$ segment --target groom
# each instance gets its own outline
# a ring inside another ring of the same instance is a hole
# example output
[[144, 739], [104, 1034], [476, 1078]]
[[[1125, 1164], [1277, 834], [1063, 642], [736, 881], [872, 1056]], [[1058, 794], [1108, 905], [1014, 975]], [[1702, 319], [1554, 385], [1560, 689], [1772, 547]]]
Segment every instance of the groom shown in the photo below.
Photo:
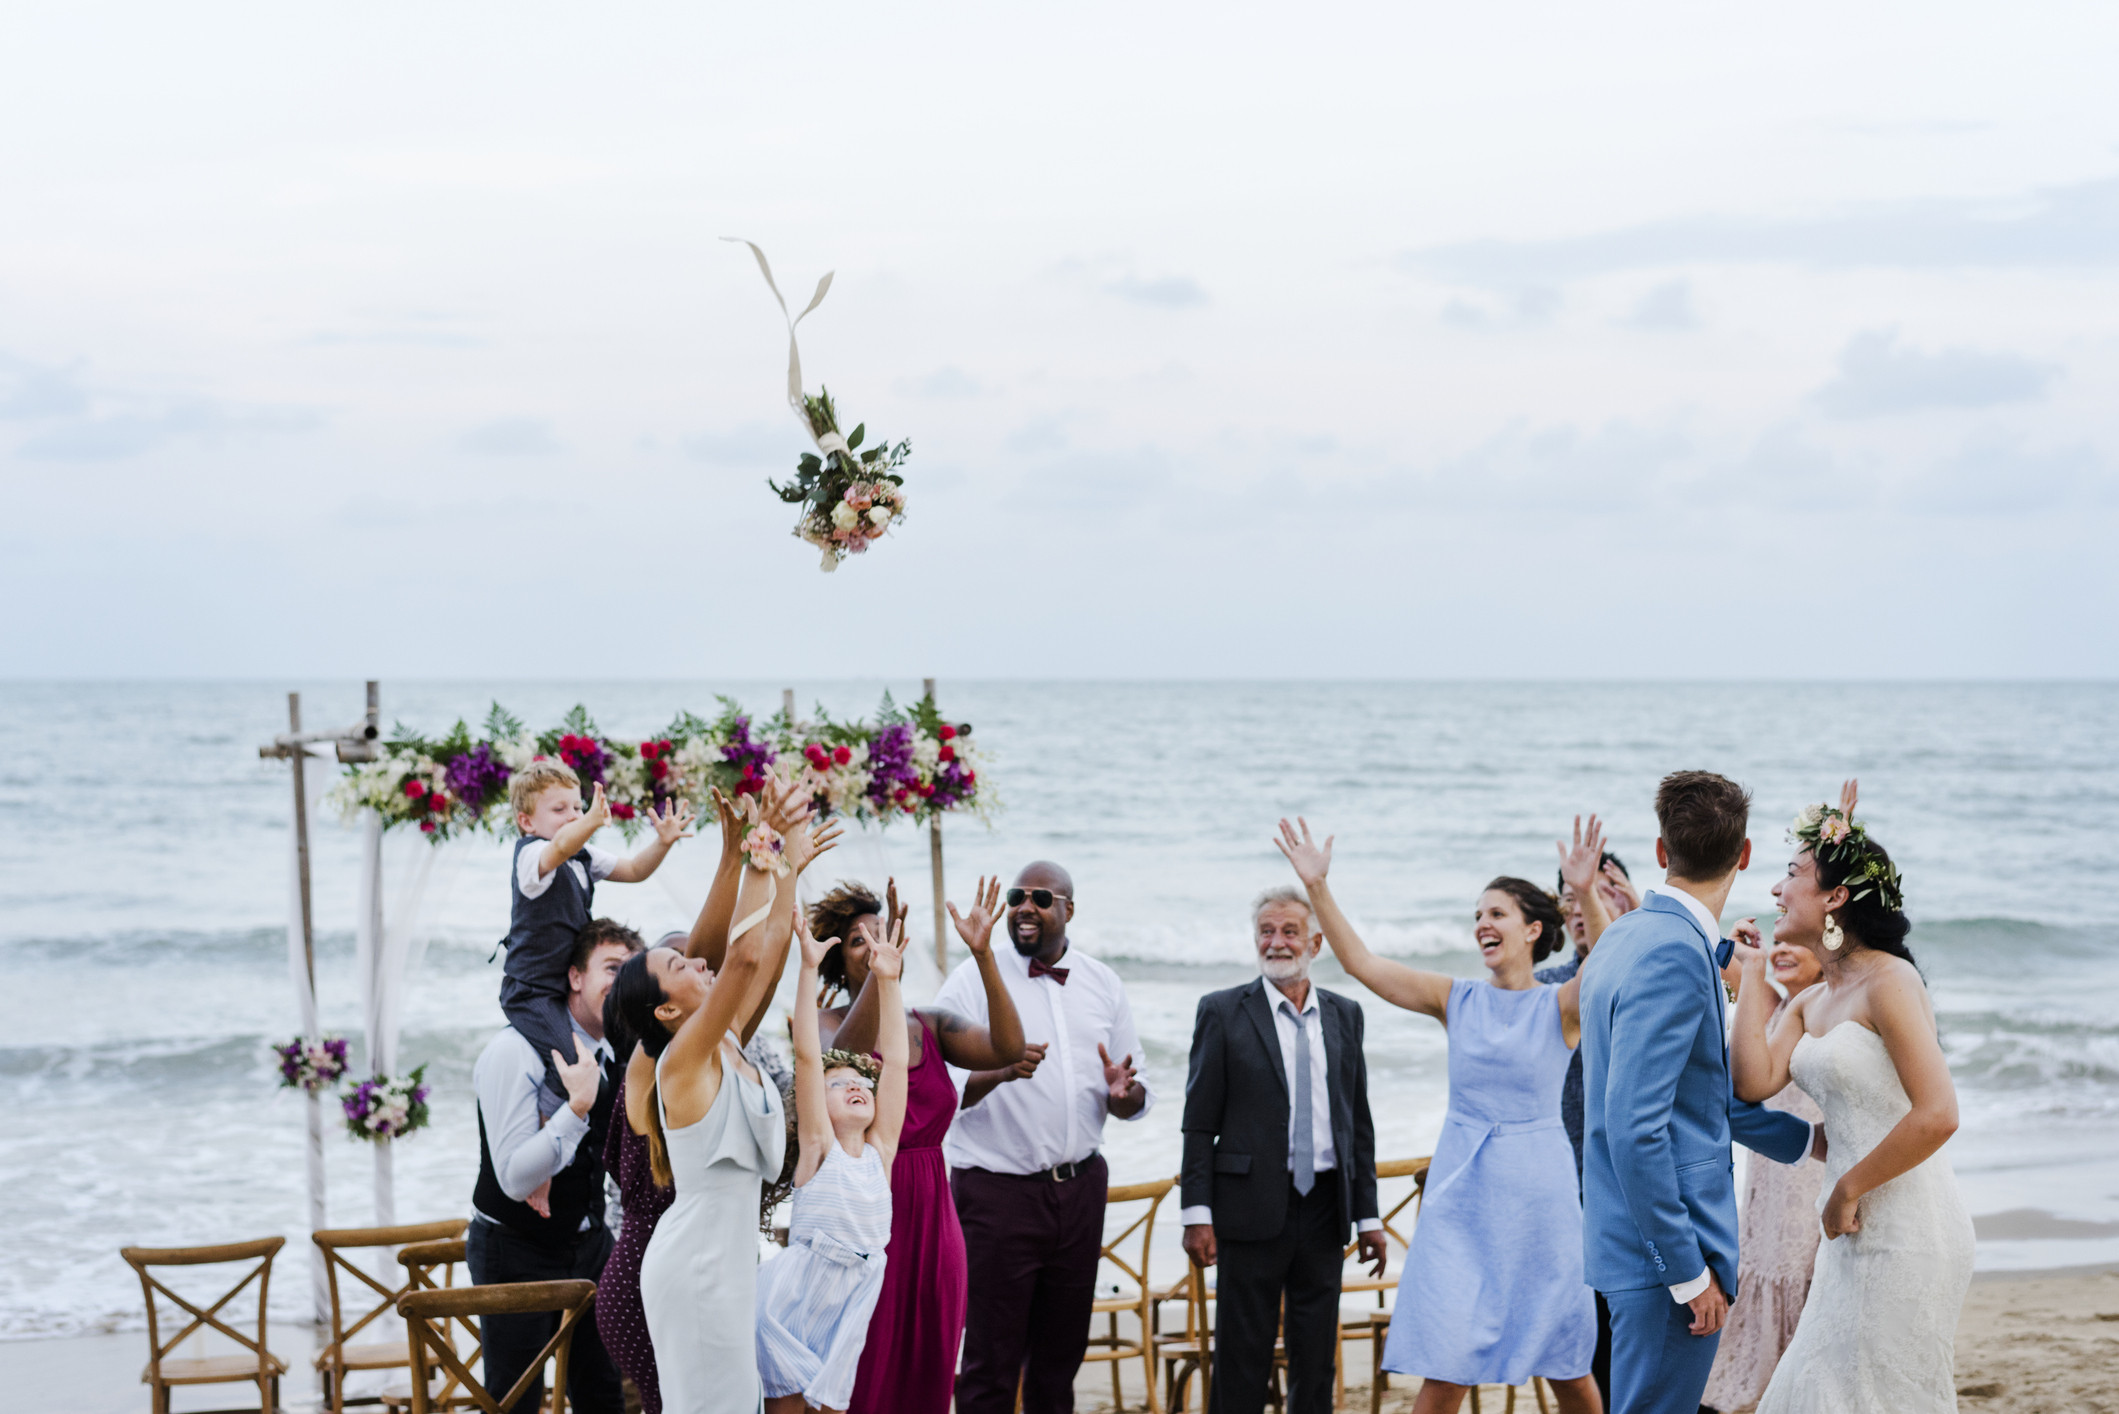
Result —
[[1607, 928], [1583, 974], [1581, 1043], [1585, 1088], [1584, 1227], [1586, 1277], [1611, 1309], [1611, 1405], [1616, 1414], [1696, 1414], [1736, 1285], [1738, 1246], [1731, 1138], [1781, 1163], [1799, 1162], [1813, 1147], [1812, 1127], [1796, 1116], [1733, 1100], [1724, 1025], [1725, 996], [1719, 971], [1732, 944], [1721, 940], [1718, 920], [1736, 875], [1749, 864], [1748, 792], [1720, 775], [1688, 770], [1664, 778], [1655, 797], [1660, 833], [1655, 850], [1666, 881], [1647, 890], [1642, 905]]

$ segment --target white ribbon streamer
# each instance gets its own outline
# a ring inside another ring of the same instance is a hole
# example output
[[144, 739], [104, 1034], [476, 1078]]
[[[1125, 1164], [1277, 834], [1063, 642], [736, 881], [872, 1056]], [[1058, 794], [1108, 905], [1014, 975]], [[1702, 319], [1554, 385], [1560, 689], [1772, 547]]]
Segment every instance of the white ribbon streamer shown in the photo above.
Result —
[[787, 303], [778, 288], [765, 253], [754, 243], [743, 238], [723, 237], [724, 241], [745, 244], [753, 254], [764, 278], [786, 320], [790, 339], [788, 378], [788, 400], [805, 431], [822, 454], [837, 452], [852, 457], [843, 436], [836, 432], [827, 432], [820, 437], [812, 426], [805, 406], [796, 329], [802, 319], [819, 306], [830, 288], [835, 272], [828, 272], [820, 279], [812, 298], [799, 315], [787, 319]]

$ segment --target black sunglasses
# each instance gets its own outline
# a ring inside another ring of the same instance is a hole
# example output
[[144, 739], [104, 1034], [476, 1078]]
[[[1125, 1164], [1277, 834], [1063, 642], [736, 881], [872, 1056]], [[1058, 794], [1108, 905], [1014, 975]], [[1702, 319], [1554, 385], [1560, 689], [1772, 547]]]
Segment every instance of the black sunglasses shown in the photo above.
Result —
[[1052, 890], [1045, 888], [1037, 888], [1026, 890], [1018, 887], [1008, 889], [1004, 895], [1006, 904], [1010, 907], [1019, 907], [1027, 898], [1039, 909], [1051, 908], [1055, 898], [1072, 899], [1069, 895], [1057, 894]]

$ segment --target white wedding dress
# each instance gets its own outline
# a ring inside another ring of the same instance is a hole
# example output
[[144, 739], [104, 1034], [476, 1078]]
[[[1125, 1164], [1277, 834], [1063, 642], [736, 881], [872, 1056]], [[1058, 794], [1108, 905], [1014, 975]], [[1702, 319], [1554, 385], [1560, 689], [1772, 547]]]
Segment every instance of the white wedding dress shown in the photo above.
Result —
[[[1820, 1243], [1813, 1278], [1798, 1328], [1757, 1408], [1757, 1414], [1920, 1414], [1957, 1409], [1954, 1375], [1954, 1337], [1972, 1271], [1975, 1235], [1950, 1165], [1941, 1151], [1859, 1199], [1860, 1231]], [[1886, 1049], [1877, 1033], [1849, 1020], [1824, 1035], [1800, 1037], [1789, 1063], [1793, 1078], [1821, 1107], [1829, 1143], [1820, 1210], [1840, 1176], [1871, 1151], [1912, 1107]]]

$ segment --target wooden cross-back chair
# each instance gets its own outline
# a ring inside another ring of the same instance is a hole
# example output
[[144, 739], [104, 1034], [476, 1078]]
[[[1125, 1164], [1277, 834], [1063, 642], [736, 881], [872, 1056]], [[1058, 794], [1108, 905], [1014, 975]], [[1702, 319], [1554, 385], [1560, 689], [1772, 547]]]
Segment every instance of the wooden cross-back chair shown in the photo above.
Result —
[[1204, 1268], [1190, 1261], [1184, 1278], [1158, 1299], [1158, 1309], [1162, 1300], [1178, 1299], [1184, 1302], [1185, 1320], [1183, 1332], [1154, 1336], [1154, 1345], [1161, 1368], [1163, 1387], [1163, 1408], [1166, 1414], [1177, 1414], [1185, 1408], [1191, 1375], [1198, 1373], [1201, 1386], [1200, 1411], [1208, 1410], [1211, 1390], [1213, 1335], [1208, 1305], [1211, 1295]]
[[[541, 1376], [547, 1359], [553, 1360], [554, 1376], [547, 1393], [549, 1414], [565, 1414], [569, 1348], [575, 1327], [593, 1308], [596, 1284], [585, 1280], [557, 1281], [432, 1288], [409, 1292], [397, 1302], [421, 1368], [437, 1366], [460, 1386], [469, 1407], [491, 1414], [510, 1409]], [[554, 1313], [562, 1315], [556, 1329], [509, 1390], [496, 1397], [470, 1369], [449, 1338], [450, 1324], [468, 1317]], [[438, 1409], [430, 1395], [427, 1379], [411, 1380], [411, 1414], [427, 1414]]]
[[[1148, 1278], [1155, 1221], [1161, 1203], [1178, 1181], [1172, 1178], [1109, 1188], [1106, 1208], [1145, 1201], [1146, 1208], [1119, 1232], [1102, 1243], [1101, 1260], [1118, 1269], [1126, 1279], [1115, 1294], [1097, 1298], [1092, 1305], [1092, 1330], [1083, 1359], [1087, 1362], [1109, 1362], [1112, 1381], [1112, 1406], [1115, 1412], [1125, 1410], [1121, 1389], [1121, 1361], [1140, 1359], [1144, 1371], [1145, 1405], [1150, 1414], [1160, 1414], [1161, 1404], [1157, 1391], [1153, 1306], [1157, 1298]], [[1138, 1321], [1138, 1335], [1130, 1340], [1120, 1333], [1119, 1315], [1131, 1312]], [[1103, 1335], [1093, 1333], [1093, 1314], [1105, 1314], [1108, 1329]], [[1127, 1247], [1132, 1238], [1138, 1241], [1137, 1254], [1129, 1257]]]
[[[314, 1231], [312, 1239], [326, 1268], [330, 1301], [330, 1340], [314, 1359], [321, 1380], [324, 1406], [332, 1414], [342, 1414], [348, 1401], [344, 1386], [349, 1373], [410, 1368], [410, 1352], [407, 1340], [375, 1340], [356, 1343], [355, 1337], [395, 1310], [397, 1301], [410, 1289], [410, 1278], [391, 1287], [350, 1260], [348, 1253], [461, 1237], [469, 1227], [466, 1219], [453, 1219], [419, 1224]], [[348, 1313], [356, 1302], [367, 1308], [349, 1323]], [[381, 1396], [372, 1394], [352, 1403], [375, 1403]], [[341, 1272], [349, 1278], [342, 1297]]]
[[[456, 1265], [466, 1263], [467, 1243], [463, 1237], [408, 1244], [398, 1252], [398, 1261], [406, 1270], [409, 1290], [453, 1290]], [[473, 1399], [454, 1375], [437, 1371], [431, 1363], [420, 1374], [427, 1378], [429, 1405], [437, 1410], [476, 1406]], [[468, 1338], [468, 1348], [457, 1345], [458, 1353], [467, 1366], [475, 1365], [482, 1355], [482, 1327], [476, 1316], [438, 1317], [438, 1330], [455, 1345], [459, 1338], [450, 1326], [459, 1326]], [[405, 1380], [382, 1391], [382, 1403], [394, 1413], [411, 1409], [411, 1371]]]
[[[1375, 1294], [1376, 1310], [1349, 1320], [1342, 1318], [1335, 1372], [1337, 1402], [1344, 1402], [1344, 1347], [1347, 1341], [1372, 1340], [1372, 1370], [1380, 1370], [1381, 1332], [1387, 1325], [1379, 1327], [1370, 1318], [1387, 1310], [1388, 1294], [1398, 1288], [1400, 1280], [1387, 1269], [1382, 1276], [1371, 1276], [1358, 1267], [1353, 1274], [1342, 1277], [1342, 1294]], [[1380, 1215], [1387, 1245], [1395, 1243], [1401, 1260], [1408, 1248], [1424, 1191], [1431, 1158], [1423, 1157], [1377, 1161], [1375, 1172], [1380, 1185], [1388, 1180], [1411, 1179], [1405, 1194]], [[1359, 1251], [1358, 1237], [1343, 1251], [1343, 1260], [1352, 1260]], [[1371, 1406], [1380, 1407], [1380, 1392], [1372, 1385]]]
[[[120, 1254], [141, 1278], [147, 1311], [150, 1352], [141, 1381], [150, 1384], [153, 1414], [168, 1414], [172, 1386], [219, 1383], [256, 1383], [261, 1414], [276, 1414], [285, 1362], [269, 1352], [265, 1343], [270, 1270], [286, 1239], [277, 1236], [248, 1242], [184, 1248], [123, 1248]], [[171, 1288], [153, 1273], [153, 1268], [240, 1263], [253, 1263], [236, 1284], [211, 1304], [202, 1307]], [[245, 1353], [177, 1359], [171, 1353], [187, 1338], [210, 1329], [235, 1342]], [[256, 1285], [256, 1329], [254, 1338], [224, 1321], [219, 1313], [255, 1281]], [[160, 1336], [158, 1295], [190, 1315], [191, 1320], [166, 1342]]]

